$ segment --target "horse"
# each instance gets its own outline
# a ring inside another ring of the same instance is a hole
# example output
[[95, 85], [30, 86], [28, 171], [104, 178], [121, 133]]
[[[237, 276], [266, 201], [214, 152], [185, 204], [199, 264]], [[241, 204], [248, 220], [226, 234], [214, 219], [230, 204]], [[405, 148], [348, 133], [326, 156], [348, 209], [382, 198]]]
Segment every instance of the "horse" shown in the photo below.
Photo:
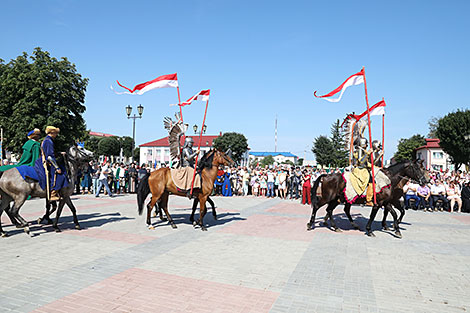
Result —
[[[138, 187], [137, 195], [138, 207], [138, 212], [140, 216], [143, 211], [144, 202], [148, 194], [152, 194], [151, 200], [147, 206], [147, 217], [146, 221], [149, 229], [153, 229], [150, 222], [152, 208], [161, 200], [161, 206], [165, 212], [172, 229], [177, 227], [168, 211], [168, 200], [170, 193], [178, 196], [187, 197], [186, 192], [178, 189], [172, 180], [169, 168], [161, 168], [144, 177]], [[199, 225], [203, 231], [207, 230], [203, 223], [204, 216], [207, 210], [205, 204], [207, 199], [212, 192], [219, 165], [230, 165], [234, 163], [230, 156], [218, 150], [210, 150], [200, 160], [197, 170], [201, 175], [202, 179], [202, 188], [193, 190], [193, 194], [198, 198], [200, 205], [200, 216], [194, 225]]]
[[[0, 177], [0, 193], [1, 197], [0, 210], [0, 217], [5, 209], [13, 224], [19, 228], [24, 228], [25, 232], [29, 234], [30, 232], [27, 221], [19, 215], [19, 210], [29, 196], [34, 197], [46, 198], [46, 191], [41, 188], [38, 182], [29, 178], [24, 179], [15, 167], [2, 173]], [[67, 204], [72, 212], [76, 230], [81, 228], [80, 227], [76, 213], [76, 209], [71, 201], [70, 197], [73, 193], [76, 182], [78, 170], [86, 165], [93, 158], [93, 153], [83, 148], [73, 144], [66, 152], [64, 156], [67, 176], [70, 185], [59, 190], [60, 198], [53, 227], [57, 233], [61, 231], [58, 226], [58, 222], [64, 205]], [[47, 209], [46, 214], [43, 219], [49, 220], [49, 201], [47, 201]], [[7, 235], [3, 230], [0, 222], [0, 235], [5, 238]], [[12, 200], [14, 203], [11, 209], [8, 208]]]
[[[328, 204], [326, 211], [325, 222], [329, 219], [332, 227], [336, 231], [340, 231], [333, 220], [332, 212], [340, 202], [344, 203], [344, 211], [354, 229], [359, 229], [359, 227], [353, 220], [350, 213], [351, 204], [346, 201], [344, 194], [346, 183], [340, 173], [337, 173], [329, 175], [325, 174], [319, 176], [311, 189], [312, 195], [312, 212], [310, 220], [307, 224], [307, 230], [314, 229], [315, 218], [317, 210], [324, 205]], [[366, 234], [369, 236], [375, 236], [371, 230], [371, 225], [380, 207], [384, 207], [386, 211], [390, 211], [394, 219], [395, 235], [401, 239], [401, 234], [398, 225], [396, 212], [392, 209], [391, 202], [393, 199], [394, 190], [403, 177], [407, 177], [421, 182], [425, 182], [429, 180], [429, 176], [423, 167], [422, 162], [412, 161], [404, 161], [380, 170], [390, 179], [391, 183], [376, 194], [376, 203], [372, 208], [370, 218], [366, 227]], [[320, 199], [315, 195], [320, 182], [322, 183], [321, 192], [322, 195]], [[359, 198], [356, 202], [357, 203], [364, 199]]]

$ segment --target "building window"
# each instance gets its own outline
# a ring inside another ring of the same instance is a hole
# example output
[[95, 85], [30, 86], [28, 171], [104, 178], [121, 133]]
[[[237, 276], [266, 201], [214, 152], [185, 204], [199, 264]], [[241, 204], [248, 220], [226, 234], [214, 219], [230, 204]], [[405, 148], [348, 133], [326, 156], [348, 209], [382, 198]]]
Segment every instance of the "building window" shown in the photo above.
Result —
[[150, 156], [152, 156], [152, 149], [148, 149], [148, 153], [146, 153]]
[[422, 159], [422, 153], [420, 152], [418, 153], [417, 154], [417, 159], [420, 160]]
[[444, 156], [443, 152], [433, 152], [433, 158], [436, 159], [443, 159], [444, 157]]

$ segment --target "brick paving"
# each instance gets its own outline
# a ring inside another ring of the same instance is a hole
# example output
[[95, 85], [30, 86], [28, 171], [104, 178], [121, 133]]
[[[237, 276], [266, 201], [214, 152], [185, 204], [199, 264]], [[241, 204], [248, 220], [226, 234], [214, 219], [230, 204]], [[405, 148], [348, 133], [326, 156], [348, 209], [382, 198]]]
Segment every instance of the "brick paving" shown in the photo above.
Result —
[[[87, 195], [74, 197], [82, 230], [75, 230], [70, 211], [65, 207], [60, 225], [63, 232], [56, 234], [50, 226], [37, 225], [35, 221], [42, 214], [43, 200], [28, 200], [20, 213], [31, 222], [32, 237], [13, 227], [4, 215], [1, 221], [10, 237], [0, 239], [1, 255], [0, 312], [274, 312], [465, 312], [470, 310], [470, 215], [444, 212], [428, 213], [408, 211], [401, 226], [404, 239], [397, 239], [389, 232], [379, 231], [381, 213], [373, 225], [377, 238], [370, 238], [351, 228], [341, 206], [337, 207], [335, 218], [343, 232], [336, 233], [318, 224], [325, 214], [323, 209], [317, 215], [317, 229], [305, 231], [311, 208], [292, 201], [248, 197], [244, 198], [214, 197], [219, 217], [216, 222], [209, 211], [205, 219], [209, 231], [205, 232], [193, 228], [189, 221], [191, 202], [184, 198], [170, 198], [170, 210], [178, 228], [173, 230], [167, 223], [153, 217], [154, 230], [147, 230], [144, 217], [137, 214], [135, 195], [96, 198]], [[355, 205], [351, 212], [363, 231], [370, 210]]]

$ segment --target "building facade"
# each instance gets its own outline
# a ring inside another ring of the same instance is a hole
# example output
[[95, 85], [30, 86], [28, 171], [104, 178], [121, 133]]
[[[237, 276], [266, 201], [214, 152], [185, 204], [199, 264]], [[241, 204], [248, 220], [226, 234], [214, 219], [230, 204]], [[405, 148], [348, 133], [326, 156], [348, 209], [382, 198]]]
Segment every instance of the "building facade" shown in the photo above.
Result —
[[249, 155], [250, 163], [257, 162], [259, 162], [269, 155], [273, 157], [274, 161], [280, 164], [289, 161], [295, 164], [299, 158], [295, 155], [289, 152], [249, 152]]
[[[171, 167], [171, 162], [169, 143], [168, 136], [163, 138], [140, 145], [140, 163], [143, 164], [144, 163], [150, 166], [159, 166], [163, 163]], [[201, 151], [207, 151], [211, 149], [213, 145], [213, 141], [220, 136], [202, 135], [201, 140]], [[198, 134], [193, 136], [186, 136], [188, 137], [192, 137], [194, 141], [193, 150], [197, 149], [199, 142], [199, 138]], [[181, 139], [181, 147], [183, 147], [183, 136]]]
[[445, 153], [439, 145], [440, 140], [436, 138], [426, 138], [426, 145], [420, 147], [416, 149], [416, 158], [424, 161], [424, 165], [426, 169], [431, 170], [440, 170], [444, 171], [448, 169], [453, 171], [454, 167], [448, 154]]

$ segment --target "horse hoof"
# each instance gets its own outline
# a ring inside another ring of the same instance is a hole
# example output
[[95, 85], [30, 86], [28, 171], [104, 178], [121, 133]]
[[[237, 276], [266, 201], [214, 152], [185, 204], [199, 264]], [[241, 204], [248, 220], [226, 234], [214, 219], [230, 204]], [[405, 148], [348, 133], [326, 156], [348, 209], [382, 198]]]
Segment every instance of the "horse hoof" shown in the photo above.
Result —
[[397, 231], [396, 233], [395, 231], [395, 236], [400, 239], [402, 238], [402, 236], [401, 232]]
[[201, 230], [203, 231], [207, 231], [207, 228], [203, 226], [201, 226]]
[[352, 227], [357, 230], [359, 230], [360, 229], [358, 225], [354, 223], [352, 223]]
[[370, 232], [368, 231], [366, 232], [367, 236], [372, 237], [376, 237], [374, 233], [371, 231]]
[[383, 226], [383, 230], [387, 231], [391, 230], [387, 227], [389, 226]]
[[37, 223], [38, 224], [42, 224], [43, 220], [42, 218], [38, 218]]
[[178, 228], [177, 227], [177, 225], [175, 224], [171, 224], [171, 227], [174, 229]]
[[2, 232], [1, 235], [1, 237], [5, 238], [8, 237], [8, 234], [4, 232]]
[[342, 232], [342, 230], [338, 228], [335, 228], [334, 231], [338, 233]]
[[27, 225], [25, 228], [24, 226], [24, 231], [26, 234], [30, 234], [30, 229]]
[[61, 231], [61, 229], [57, 227], [56, 229], [55, 227], [55, 232], [58, 233], [62, 232]]
[[148, 225], [148, 229], [150, 230], [154, 230], [156, 228], [154, 226], [150, 225]]
[[194, 227], [197, 226], [197, 222], [196, 221], [192, 221], [192, 223]]
[[81, 226], [79, 225], [75, 225], [75, 229], [80, 230], [81, 230]]
[[310, 223], [307, 223], [307, 231], [309, 231], [313, 229], [313, 228]]

